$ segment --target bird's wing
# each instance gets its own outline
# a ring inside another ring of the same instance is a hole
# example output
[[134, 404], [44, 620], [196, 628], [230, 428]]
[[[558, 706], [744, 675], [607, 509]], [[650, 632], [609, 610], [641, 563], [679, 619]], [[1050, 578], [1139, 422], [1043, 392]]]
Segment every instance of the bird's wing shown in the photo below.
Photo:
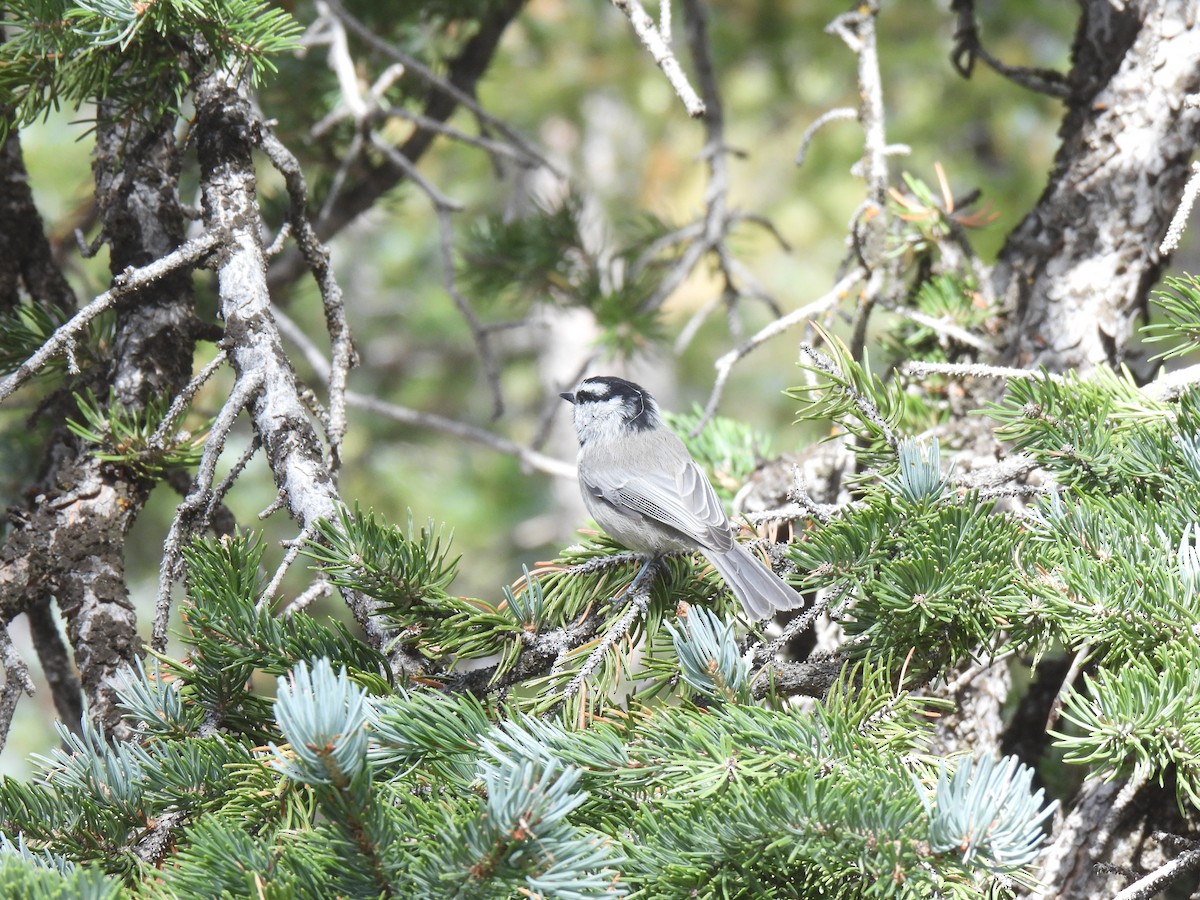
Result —
[[733, 542], [732, 532], [722, 505], [711, 485], [696, 463], [688, 456], [682, 455], [679, 461], [656, 474], [634, 474], [617, 465], [603, 466], [601, 473], [592, 468], [579, 474], [584, 488], [616, 508], [630, 508], [684, 535], [705, 549], [727, 551]]

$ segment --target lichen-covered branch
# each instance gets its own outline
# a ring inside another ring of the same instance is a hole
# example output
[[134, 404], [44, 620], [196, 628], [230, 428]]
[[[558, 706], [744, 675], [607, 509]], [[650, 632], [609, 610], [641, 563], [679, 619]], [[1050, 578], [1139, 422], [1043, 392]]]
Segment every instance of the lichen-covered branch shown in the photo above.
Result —
[[[216, 266], [221, 309], [226, 322], [225, 348], [239, 381], [252, 378], [258, 385], [249, 406], [255, 432], [261, 441], [273, 477], [291, 517], [305, 529], [321, 519], [336, 520], [341, 504], [321, 444], [300, 392], [293, 367], [283, 349], [279, 330], [272, 316], [256, 193], [256, 177], [252, 157], [257, 119], [240, 83], [223, 72], [206, 75], [196, 87], [196, 133], [205, 219], [209, 227], [223, 230], [230, 238]], [[384, 647], [387, 628], [374, 614], [374, 601], [349, 590], [344, 594], [351, 610], [373, 646]]]

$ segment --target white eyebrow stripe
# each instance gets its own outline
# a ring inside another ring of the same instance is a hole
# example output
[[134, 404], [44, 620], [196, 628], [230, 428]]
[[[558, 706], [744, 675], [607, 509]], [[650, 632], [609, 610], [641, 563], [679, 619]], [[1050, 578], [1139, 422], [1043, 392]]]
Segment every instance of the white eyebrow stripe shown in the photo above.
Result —
[[610, 386], [605, 384], [590, 385], [582, 386], [576, 391], [576, 397], [582, 397], [588, 400], [601, 400], [609, 398], [612, 394]]

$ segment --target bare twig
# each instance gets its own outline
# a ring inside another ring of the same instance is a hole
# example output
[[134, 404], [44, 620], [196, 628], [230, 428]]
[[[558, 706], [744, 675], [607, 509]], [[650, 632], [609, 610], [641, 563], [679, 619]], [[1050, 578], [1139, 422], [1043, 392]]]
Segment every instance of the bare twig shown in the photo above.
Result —
[[307, 187], [301, 167], [297, 159], [267, 127], [265, 122], [258, 120], [256, 132], [257, 143], [284, 178], [289, 197], [289, 221], [301, 252], [319, 288], [331, 344], [331, 370], [327, 381], [329, 388], [329, 411], [326, 430], [329, 447], [331, 471], [336, 471], [340, 463], [340, 450], [346, 427], [345, 397], [348, 374], [358, 361], [347, 320], [342, 292], [331, 267], [328, 248], [319, 240], [307, 212]]
[[499, 364], [490, 342], [488, 330], [483, 327], [467, 299], [458, 289], [455, 273], [453, 224], [451, 213], [462, 209], [461, 204], [448, 197], [421, 175], [406, 157], [376, 135], [372, 135], [371, 143], [399, 167], [404, 168], [413, 182], [429, 197], [433, 205], [439, 232], [439, 246], [443, 286], [445, 291], [452, 299], [469, 329], [483, 368], [484, 379], [492, 393], [494, 418], [499, 418], [504, 410]]
[[30, 628], [30, 634], [59, 719], [72, 732], [78, 734], [82, 729], [83, 700], [80, 681], [71, 657], [71, 652], [64, 642], [51, 597], [45, 596], [27, 606], [26, 613]]
[[[1016, 656], [1015, 650], [1008, 651], [988, 658], [985, 662], [974, 663], [968, 664], [961, 673], [951, 681], [944, 681], [937, 691], [939, 695], [952, 698], [968, 688], [975, 681], [994, 667]], [[946, 672], [940, 676], [944, 679]]]
[[328, 221], [340, 198], [350, 172], [359, 162], [366, 144], [366, 135], [362, 129], [356, 129], [353, 134], [349, 146], [342, 154], [337, 168], [331, 181], [320, 210], [317, 215], [317, 225], [321, 226]]
[[268, 259], [275, 257], [284, 249], [287, 241], [291, 236], [291, 226], [290, 222], [284, 222], [269, 245], [264, 250], [264, 256]]
[[727, 302], [727, 292], [716, 293], [705, 303], [691, 315], [676, 337], [673, 348], [676, 355], [681, 355], [691, 343], [701, 327], [716, 310]]
[[857, 119], [859, 115], [857, 110], [849, 107], [841, 107], [828, 110], [811, 123], [806, 129], [802, 136], [800, 145], [795, 160], [795, 165], [800, 166], [804, 163], [808, 149], [817, 132], [824, 126], [830, 122]]
[[954, 473], [951, 477], [951, 481], [956, 487], [968, 490], [975, 490], [985, 493], [1023, 477], [1038, 467], [1038, 462], [1031, 456], [1024, 454], [1016, 454], [991, 465], [970, 472]]
[[761, 699], [770, 694], [781, 696], [806, 696], [822, 698], [841, 676], [846, 658], [839, 653], [815, 653], [803, 662], [773, 662], [764, 667], [752, 682], [751, 691], [754, 699]]
[[0, 383], [0, 402], [6, 399], [30, 378], [36, 374], [54, 357], [68, 351], [76, 337], [96, 318], [114, 306], [119, 300], [176, 271], [197, 265], [225, 240], [225, 235], [217, 230], [209, 230], [155, 261], [139, 268], [130, 267], [115, 278], [113, 287], [99, 295], [55, 331], [40, 348]]
[[227, 360], [226, 352], [222, 349], [175, 397], [159, 425], [148, 442], [149, 447], [157, 449], [163, 448], [168, 435], [173, 429], [176, 423], [184, 413], [199, 390]]
[[530, 165], [545, 167], [560, 175], [564, 174], [531, 143], [502, 120], [491, 115], [468, 93], [449, 80], [440, 76], [418, 59], [386, 41], [348, 12], [339, 0], [326, 0], [327, 5], [345, 26], [367, 45], [404, 66], [406, 71], [428, 83], [436, 91], [441, 92], [468, 109], [479, 121], [495, 132], [501, 134], [523, 153]]
[[860, 295], [854, 330], [849, 343], [852, 359], [861, 360], [871, 311], [882, 295], [887, 279], [885, 247], [888, 224], [887, 206], [888, 172], [887, 163], [888, 149], [884, 124], [884, 109], [876, 40], [875, 20], [878, 10], [877, 2], [862, 3], [856, 10], [837, 16], [826, 28], [826, 32], [839, 36], [856, 55], [858, 61], [857, 74], [861, 101], [857, 115], [864, 132], [864, 153], [860, 166], [867, 185], [866, 200], [856, 217], [852, 233], [859, 260], [868, 273], [866, 285]]
[[312, 136], [319, 137], [326, 133], [333, 123], [343, 118], [343, 113], [358, 121], [368, 112], [368, 104], [364, 102], [359, 89], [359, 74], [349, 50], [348, 38], [343, 23], [323, 0], [316, 0], [314, 5], [318, 16], [307, 29], [301, 40], [304, 55], [312, 46], [327, 46], [326, 62], [338, 81], [339, 100], [332, 112], [324, 117], [311, 131]]
[[350, 393], [347, 400], [352, 405], [409, 425], [434, 430], [477, 443], [499, 452], [516, 457], [522, 464], [542, 473], [574, 481], [578, 477], [574, 465], [549, 456], [483, 429], [430, 413], [416, 411], [366, 395]]
[[151, 648], [160, 653], [166, 648], [171, 589], [180, 572], [183, 544], [194, 531], [197, 514], [209, 504], [217, 463], [227, 438], [238, 416], [262, 386], [262, 377], [256, 373], [249, 373], [237, 382], [229, 397], [216, 417], [204, 446], [191, 491], [178, 506], [164, 542], [151, 643]]
[[305, 609], [319, 598], [330, 595], [334, 589], [327, 577], [322, 574], [306, 589], [298, 595], [283, 609], [282, 613], [285, 617], [290, 616]]
[[793, 483], [788, 496], [822, 525], [829, 525], [832, 520], [832, 510], [837, 508], [826, 504], [820, 504], [811, 495], [808, 489], [800, 467], [792, 466]]
[[635, 621], [646, 613], [650, 601], [649, 584], [659, 571], [659, 564], [657, 559], [647, 561], [628, 587], [611, 601], [614, 605], [625, 597], [629, 597], [629, 607], [608, 629], [563, 691], [551, 712], [555, 711], [570, 698], [580, 691], [588, 679], [600, 666], [616, 644], [628, 634]]
[[497, 664], [460, 672], [455, 679], [447, 683], [445, 690], [453, 692], [468, 692], [480, 696], [504, 690], [511, 685], [521, 683], [532, 677], [559, 670], [561, 661], [567, 653], [593, 639], [597, 628], [598, 610], [594, 608], [589, 614], [562, 627], [541, 633], [521, 633], [522, 650], [515, 664], [498, 675]]
[[1129, 885], [1114, 896], [1112, 900], [1147, 900], [1160, 895], [1162, 891], [1180, 877], [1200, 869], [1200, 849], [1190, 849]]
[[703, 413], [692, 433], [697, 434], [715, 413], [733, 368], [739, 361], [765, 342], [789, 329], [831, 309], [847, 295], [853, 287], [863, 280], [865, 273], [862, 268], [854, 268], [844, 276], [824, 295], [770, 323], [738, 347], [719, 358], [714, 365], [717, 371], [717, 378]]
[[262, 592], [257, 603], [257, 609], [263, 609], [268, 608], [277, 592], [288, 570], [299, 555], [307, 540], [311, 538], [316, 531], [315, 523], [309, 522], [301, 531], [296, 538], [290, 541], [286, 552], [276, 571]]
[[[750, 218], [729, 209], [729, 156], [745, 155], [729, 147], [725, 135], [723, 103], [711, 53], [706, 10], [701, 0], [683, 0], [686, 39], [706, 109], [704, 117], [705, 145], [700, 155], [708, 167], [708, 180], [704, 197], [704, 214], [701, 222], [681, 230], [676, 234], [691, 233], [693, 241], [662, 280], [658, 288], [643, 305], [643, 309], [656, 308], [677, 288], [707, 254], [712, 253], [724, 282], [724, 289], [692, 317], [676, 338], [675, 353], [681, 353], [708, 316], [724, 305], [731, 309], [741, 297], [762, 299], [775, 315], [780, 315], [779, 306], [748, 268], [739, 262], [728, 248], [729, 233], [736, 222]], [[768, 223], [765, 227], [778, 237], [778, 232]], [[757, 224], [763, 224], [764, 220], [756, 218]]]
[[[784, 627], [780, 635], [769, 642], [755, 656], [756, 663], [763, 661], [772, 661], [794, 637], [811, 627], [816, 618], [833, 602], [839, 601], [849, 588], [849, 585], [842, 585], [829, 592], [819, 592], [812, 605], [790, 620]], [[752, 680], [757, 680], [765, 669], [759, 672]]]
[[370, 143], [396, 166], [404, 171], [408, 178], [420, 188], [429, 198], [438, 212], [447, 211], [460, 211], [464, 208], [461, 203], [444, 194], [439, 188], [423, 176], [412, 161], [373, 131], [369, 137]]
[[152, 821], [148, 822], [148, 828], [140, 833], [136, 844], [131, 847], [132, 852], [141, 862], [154, 866], [160, 866], [167, 854], [174, 845], [178, 829], [188, 821], [188, 813], [182, 810], [175, 809], [164, 811], [154, 816]]
[[1082, 671], [1091, 652], [1091, 646], [1085, 643], [1076, 652], [1061, 684], [1060, 689], [1050, 707], [1044, 729], [1048, 734], [1056, 727], [1070, 691], [1076, 679]]
[[911, 308], [901, 306], [892, 308], [893, 312], [916, 323], [932, 330], [943, 336], [975, 349], [986, 356], [993, 357], [999, 355], [996, 347], [964, 328], [944, 318], [936, 318]]
[[594, 348], [580, 359], [573, 373], [547, 392], [547, 397], [529, 445], [535, 449], [541, 448], [550, 439], [554, 425], [562, 409], [562, 404], [558, 394], [565, 390], [572, 390], [589, 370], [600, 355], [597, 349]]
[[[212, 526], [217, 534], [231, 533], [231, 531], [221, 529], [214, 520], [225, 497], [250, 461], [262, 447], [261, 438], [255, 434], [238, 459], [220, 482], [213, 487], [210, 498], [202, 514], [195, 523], [195, 528], [200, 529]], [[232, 520], [232, 512], [227, 514]]]
[[[574, 466], [478, 427], [439, 415], [410, 409], [367, 395], [348, 390], [346, 397], [349, 406], [364, 409], [404, 424], [437, 431], [482, 445], [502, 453], [514, 456], [531, 469], [562, 478], [576, 479], [576, 471]], [[323, 380], [328, 377], [329, 364], [300, 328], [283, 313], [276, 311], [275, 318], [281, 333], [298, 346], [316, 375]]]
[[957, 377], [992, 378], [1007, 380], [1012, 379], [1027, 379], [1061, 381], [1063, 376], [1054, 373], [1038, 370], [973, 363], [947, 363], [920, 361], [911, 361], [901, 365], [901, 373], [907, 376], [918, 377], [929, 374], [940, 374]]
[[1143, 392], [1152, 398], [1165, 401], [1177, 399], [1188, 387], [1200, 383], [1200, 365], [1193, 365], [1181, 369], [1161, 372], [1157, 378], [1142, 388]]
[[674, 229], [646, 245], [639, 255], [630, 265], [628, 270], [630, 276], [638, 274], [651, 264], [657, 261], [660, 256], [673, 247], [692, 243], [704, 233], [704, 221], [694, 221]]
[[521, 151], [508, 144], [480, 135], [473, 135], [440, 121], [398, 106], [389, 106], [379, 111], [381, 115], [391, 116], [409, 121], [419, 128], [441, 134], [454, 140], [486, 151], [495, 155], [524, 162], [526, 158]]
[[691, 117], [696, 118], [704, 116], [707, 110], [705, 103], [691, 86], [677, 60], [664, 39], [659, 29], [638, 0], [612, 0], [613, 5], [628, 18], [638, 39], [651, 55]]
[[[857, 74], [861, 100], [857, 116], [864, 130], [864, 157], [863, 176], [868, 184], [867, 199], [882, 212], [885, 203], [888, 184], [887, 155], [882, 87], [876, 42], [875, 23], [877, 5], [873, 0], [859, 6], [856, 10], [838, 16], [826, 27], [826, 32], [839, 36], [856, 55], [858, 60]], [[875, 226], [875, 230], [882, 232], [882, 226]]]
[[975, 59], [979, 59], [1000, 75], [1027, 89], [1054, 97], [1065, 98], [1071, 94], [1068, 78], [1061, 73], [1051, 69], [1012, 66], [1002, 62], [985, 50], [980, 40], [974, 10], [974, 0], [952, 0], [951, 9], [959, 15], [954, 38], [955, 43], [951, 56], [953, 67], [965, 78], [969, 78], [973, 71]]

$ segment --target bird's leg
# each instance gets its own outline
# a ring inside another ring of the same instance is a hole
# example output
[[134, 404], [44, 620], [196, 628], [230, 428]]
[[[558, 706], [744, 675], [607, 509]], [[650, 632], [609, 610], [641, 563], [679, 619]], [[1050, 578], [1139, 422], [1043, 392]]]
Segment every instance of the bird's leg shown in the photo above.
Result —
[[649, 606], [650, 596], [649, 589], [655, 575], [660, 572], [663, 556], [648, 558], [638, 573], [627, 587], [610, 601], [614, 605], [627, 596], [631, 599], [629, 607], [602, 637], [564, 690], [561, 696], [550, 712], [555, 712], [567, 700], [579, 691], [585, 682], [601, 664], [606, 655], [618, 641], [628, 633], [638, 616], [644, 615]]

